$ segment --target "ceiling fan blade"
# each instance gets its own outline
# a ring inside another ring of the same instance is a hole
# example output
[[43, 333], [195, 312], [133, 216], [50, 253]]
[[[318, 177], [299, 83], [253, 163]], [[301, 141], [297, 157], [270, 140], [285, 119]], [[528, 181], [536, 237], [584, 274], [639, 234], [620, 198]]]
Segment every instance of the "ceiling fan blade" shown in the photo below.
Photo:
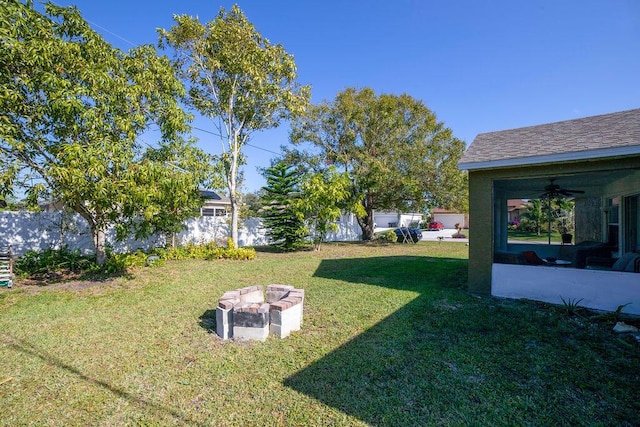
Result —
[[586, 191], [580, 190], [576, 190], [562, 189], [565, 191], [572, 193], [584, 194], [585, 192]]

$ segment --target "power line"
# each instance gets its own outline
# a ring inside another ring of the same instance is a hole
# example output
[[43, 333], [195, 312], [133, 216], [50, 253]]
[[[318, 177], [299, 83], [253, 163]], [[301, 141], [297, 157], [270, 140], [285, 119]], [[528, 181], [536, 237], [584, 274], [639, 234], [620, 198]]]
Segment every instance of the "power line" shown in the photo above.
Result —
[[[261, 147], [252, 144], [246, 143], [244, 145], [260, 150], [268, 152], [272, 154], [280, 156], [282, 154], [281, 152], [277, 152]], [[191, 126], [191, 128], [202, 132], [223, 138], [225, 137], [225, 136], [212, 131], [200, 128], [193, 126]], [[151, 129], [151, 131], [159, 131], [159, 128], [155, 129]], [[142, 141], [146, 144], [151, 147], [149, 144], [144, 141]]]
[[[136, 44], [113, 32], [104, 27], [101, 26], [91, 21], [85, 17], [81, 17], [87, 22], [92, 25], [106, 32], [115, 37], [116, 37], [134, 47], [136, 47]], [[73, 5], [66, 6], [62, 6], [52, 1], [51, 2], [52, 4], [58, 7], [76, 7], [77, 9], [77, 6]]]
[[[247, 143], [244, 144], [244, 145], [260, 150], [268, 152], [277, 155], [281, 155], [281, 153], [277, 152]], [[193, 126], [191, 126], [193, 129], [206, 133], [217, 136], [222, 138], [226, 137], [222, 135], [208, 130], [203, 129]]]
[[117, 34], [85, 18], [86, 21], [92, 25], [118, 38], [134, 47], [136, 47], [136, 45], [132, 42]]
[[[132, 46], [137, 47], [134, 43], [115, 33], [106, 28], [99, 25], [91, 21], [85, 17], [82, 18], [86, 20], [85, 21], [98, 28], [112, 35], [113, 36], [118, 38]], [[270, 150], [247, 143], [244, 144], [244, 145], [260, 150], [274, 154], [279, 156], [281, 153]], [[192, 128], [200, 131], [206, 133], [220, 137], [224, 139], [224, 136], [220, 134], [193, 126], [191, 126]], [[52, 2], [51, 3], [59, 7], [64, 7]]]

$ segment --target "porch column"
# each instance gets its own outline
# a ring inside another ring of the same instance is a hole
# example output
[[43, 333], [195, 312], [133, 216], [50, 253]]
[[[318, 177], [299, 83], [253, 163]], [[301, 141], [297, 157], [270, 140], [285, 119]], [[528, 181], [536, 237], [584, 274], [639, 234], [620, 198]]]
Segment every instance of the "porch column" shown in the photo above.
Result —
[[494, 191], [493, 198], [494, 207], [493, 205], [494, 219], [494, 250], [499, 251], [506, 251], [508, 248], [508, 236], [507, 232], [508, 214], [507, 197], [503, 194]]
[[491, 294], [491, 280], [493, 256], [494, 223], [493, 214], [493, 182], [490, 175], [482, 172], [469, 171], [469, 209], [470, 233], [468, 279], [468, 288], [470, 292], [485, 294]]

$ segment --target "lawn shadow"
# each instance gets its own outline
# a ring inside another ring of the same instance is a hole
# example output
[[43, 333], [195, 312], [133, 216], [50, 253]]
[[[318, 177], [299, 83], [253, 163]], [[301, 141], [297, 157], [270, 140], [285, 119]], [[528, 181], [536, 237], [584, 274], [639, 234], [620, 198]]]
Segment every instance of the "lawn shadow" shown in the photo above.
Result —
[[[448, 307], [441, 307], [444, 294], [456, 291], [447, 288], [463, 288], [466, 284], [466, 260], [413, 256], [323, 260], [313, 276], [417, 292], [419, 296], [364, 332], [319, 360], [284, 380], [286, 386], [357, 418], [370, 425], [423, 425], [433, 423], [433, 406], [428, 403], [444, 393], [450, 385], [446, 379], [438, 378], [435, 372], [449, 369], [446, 361], [438, 357], [438, 349], [454, 342], [459, 338], [442, 331], [442, 323], [451, 321]], [[442, 311], [441, 315], [434, 316], [434, 303]]]
[[206, 310], [199, 318], [199, 326], [206, 330], [209, 333], [216, 333], [217, 324], [216, 321], [216, 310], [215, 309], [211, 310]]
[[88, 383], [106, 390], [116, 396], [138, 405], [150, 411], [167, 415], [173, 418], [181, 425], [191, 425], [202, 426], [204, 425], [191, 419], [183, 414], [178, 410], [127, 391], [103, 380], [98, 379], [84, 373], [79, 369], [53, 356], [38, 348], [33, 344], [27, 341], [6, 335], [4, 335], [1, 340], [10, 348], [23, 354], [28, 357], [36, 358], [49, 365], [59, 368], [76, 377]]

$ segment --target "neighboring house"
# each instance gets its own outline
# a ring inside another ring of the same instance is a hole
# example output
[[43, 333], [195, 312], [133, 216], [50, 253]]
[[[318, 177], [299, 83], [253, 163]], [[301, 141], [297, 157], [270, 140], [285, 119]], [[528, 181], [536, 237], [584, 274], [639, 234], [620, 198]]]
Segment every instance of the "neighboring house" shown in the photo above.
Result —
[[508, 222], [510, 223], [517, 222], [521, 222], [520, 218], [522, 213], [526, 211], [529, 204], [527, 201], [520, 199], [511, 199], [507, 201], [508, 217]]
[[464, 228], [468, 228], [469, 222], [469, 218], [468, 214], [448, 210], [440, 208], [436, 208], [431, 210], [431, 215], [432, 221], [437, 221], [442, 223], [446, 229], [456, 229], [456, 224], [460, 224]]
[[[458, 168], [469, 171], [470, 218], [473, 231], [470, 242], [469, 263], [469, 291], [513, 298], [526, 298], [557, 303], [576, 300], [582, 306], [611, 311], [627, 303], [622, 312], [640, 314], [640, 274], [633, 272], [639, 263], [626, 265], [624, 271], [590, 270], [588, 262], [596, 256], [625, 260], [640, 248], [638, 229], [640, 221], [640, 108], [627, 111], [516, 129], [479, 134], [462, 157]], [[508, 241], [507, 231], [509, 200], [538, 198], [548, 190], [566, 196], [571, 196], [575, 202], [575, 245], [517, 243]], [[523, 265], [526, 261], [522, 254], [526, 251], [533, 251], [541, 258], [553, 257], [570, 262], [566, 267]]]
[[59, 212], [65, 210], [65, 204], [61, 201], [44, 201], [39, 203], [39, 205], [40, 209], [44, 212]]
[[210, 190], [199, 190], [205, 202], [200, 210], [200, 216], [227, 217], [231, 209], [231, 202], [228, 197], [219, 195], [215, 192]]
[[393, 228], [401, 226], [409, 226], [413, 224], [419, 224], [423, 218], [421, 213], [403, 213], [388, 211], [374, 211], [373, 220], [374, 220], [375, 228]]

